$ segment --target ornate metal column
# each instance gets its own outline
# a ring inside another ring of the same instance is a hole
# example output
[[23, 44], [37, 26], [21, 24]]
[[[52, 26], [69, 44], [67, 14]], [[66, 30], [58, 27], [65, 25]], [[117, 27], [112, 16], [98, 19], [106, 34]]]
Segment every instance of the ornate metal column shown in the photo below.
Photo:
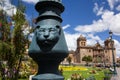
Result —
[[63, 75], [62, 77], [58, 69], [58, 67], [61, 61], [63, 61], [64, 58], [68, 56], [68, 50], [64, 36], [63, 31], [61, 27], [61, 24], [62, 20], [60, 16], [60, 14], [64, 11], [64, 7], [61, 2], [61, 0], [39, 0], [39, 2], [35, 5], [35, 9], [39, 12], [39, 17], [37, 19], [37, 25], [36, 29], [34, 33], [35, 34], [33, 38], [32, 42], [29, 49], [29, 55], [38, 65], [39, 66], [37, 75], [32, 78], [32, 80], [64, 80], [64, 79]]

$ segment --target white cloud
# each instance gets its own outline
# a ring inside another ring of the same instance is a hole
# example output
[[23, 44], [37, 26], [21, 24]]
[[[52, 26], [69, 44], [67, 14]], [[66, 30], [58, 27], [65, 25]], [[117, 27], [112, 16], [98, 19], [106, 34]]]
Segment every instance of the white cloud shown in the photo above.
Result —
[[95, 32], [101, 32], [108, 29], [108, 26], [106, 26], [106, 23], [102, 22], [104, 21], [100, 19], [100, 20], [92, 22], [94, 23], [90, 25], [80, 25], [75, 28], [75, 31], [78, 31], [83, 33], [86, 32], [84, 33], [88, 32], [86, 33], [90, 32], [94, 33]]
[[33, 41], [32, 40], [34, 36], [34, 33], [30, 33], [28, 36], [29, 41]]
[[65, 37], [67, 45], [69, 50], [75, 50], [76, 48], [76, 44], [77, 46], [76, 42], [77, 38], [81, 35], [79, 34], [75, 33], [77, 34], [73, 34], [67, 33], [65, 31], [64, 35], [65, 33]]
[[84, 32], [82, 33], [86, 32], [84, 33], [89, 32], [101, 32], [109, 29], [113, 31], [112, 32], [116, 35], [120, 35], [120, 22], [119, 24], [120, 18], [120, 13], [116, 14], [113, 13], [115, 12], [109, 11], [104, 11], [103, 15], [100, 17], [102, 18], [96, 21], [93, 21], [93, 24], [89, 25], [78, 25], [75, 29], [75, 31]]
[[38, 2], [40, 0], [21, 0], [28, 3], [34, 3], [34, 4]]
[[7, 15], [11, 16], [16, 13], [16, 9], [17, 10], [15, 6], [10, 3], [10, 0], [1, 0], [0, 3], [2, 5], [0, 5], [2, 9], [6, 12]]
[[120, 0], [107, 0], [109, 5], [112, 11], [115, 7], [115, 3], [116, 4], [120, 2]]
[[112, 10], [114, 7], [114, 5], [116, 0], [107, 0], [110, 7]]
[[109, 28], [113, 33], [114, 31], [115, 35], [120, 35], [120, 22], [119, 24], [120, 18], [120, 12], [119, 14], [113, 15], [109, 20], [108, 18], [109, 22]]
[[103, 6], [99, 8], [98, 4], [96, 3], [94, 3], [94, 5], [93, 12], [96, 13], [97, 16], [102, 15], [104, 11], [103, 10]]
[[114, 40], [115, 44], [116, 51], [116, 55], [117, 57], [120, 56], [120, 42], [116, 40]]
[[103, 43], [104, 41], [99, 38], [101, 37], [97, 36], [93, 35], [95, 34], [89, 34], [86, 36], [87, 40], [87, 45], [93, 46], [94, 45], [98, 42], [103, 46], [104, 44]]
[[117, 11], [120, 11], [120, 6], [119, 4], [116, 8]]
[[63, 30], [68, 28], [69, 27], [71, 26], [68, 24], [62, 27], [63, 29]]
[[101, 41], [100, 37], [99, 36], [95, 36], [92, 34], [89, 34], [87, 35], [89, 39], [90, 38], [95, 41]]
[[[94, 4], [93, 12], [98, 16], [102, 15], [104, 12], [104, 11], [108, 9], [108, 8], [105, 7], [106, 3], [105, 5], [105, 2], [101, 2], [103, 3], [99, 5], [98, 4], [97, 2], [95, 3]], [[120, 0], [107, 0], [109, 6], [111, 10], [117, 9], [115, 10], [120, 11]]]
[[99, 4], [95, 3], [94, 4], [93, 12], [97, 13], [99, 9], [98, 5]]
[[[75, 50], [76, 48], [77, 43], [76, 42], [77, 38], [81, 35], [76, 33], [74, 34], [68, 33], [64, 31], [66, 42], [69, 50]], [[64, 30], [69, 27], [71, 26], [68, 24], [64, 26], [63, 27]]]
[[102, 7], [98, 10], [97, 14], [98, 16], [103, 14], [103, 7]]

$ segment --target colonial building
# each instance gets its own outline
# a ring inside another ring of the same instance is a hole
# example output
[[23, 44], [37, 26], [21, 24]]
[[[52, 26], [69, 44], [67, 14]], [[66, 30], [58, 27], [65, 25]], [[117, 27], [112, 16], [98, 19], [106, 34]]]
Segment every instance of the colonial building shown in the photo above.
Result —
[[85, 56], [91, 56], [92, 58], [92, 63], [97, 63], [112, 64], [113, 62], [113, 60], [112, 49], [114, 54], [115, 60], [116, 62], [116, 50], [114, 46], [114, 41], [109, 40], [111, 39], [106, 39], [104, 42], [104, 46], [100, 46], [102, 45], [97, 42], [95, 45], [91, 46], [89, 46], [88, 47], [87, 42], [86, 38], [81, 35], [80, 36], [79, 38], [78, 36], [77, 42], [77, 46], [76, 50], [74, 54], [74, 62], [77, 63], [84, 63], [86, 62], [82, 61], [82, 58]]

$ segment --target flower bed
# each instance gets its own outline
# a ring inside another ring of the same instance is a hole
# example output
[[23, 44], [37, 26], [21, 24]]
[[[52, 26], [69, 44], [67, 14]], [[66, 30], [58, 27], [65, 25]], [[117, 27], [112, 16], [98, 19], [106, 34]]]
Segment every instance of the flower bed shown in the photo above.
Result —
[[85, 67], [79, 66], [59, 66], [59, 69], [62, 69], [64, 71], [84, 71], [89, 70]]

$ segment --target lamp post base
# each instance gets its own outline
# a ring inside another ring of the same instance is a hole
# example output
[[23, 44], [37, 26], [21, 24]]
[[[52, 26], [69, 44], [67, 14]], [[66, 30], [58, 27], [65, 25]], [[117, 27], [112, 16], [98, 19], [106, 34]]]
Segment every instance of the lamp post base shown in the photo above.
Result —
[[59, 75], [48, 73], [44, 74], [37, 75], [32, 77], [32, 80], [64, 80], [64, 77]]

